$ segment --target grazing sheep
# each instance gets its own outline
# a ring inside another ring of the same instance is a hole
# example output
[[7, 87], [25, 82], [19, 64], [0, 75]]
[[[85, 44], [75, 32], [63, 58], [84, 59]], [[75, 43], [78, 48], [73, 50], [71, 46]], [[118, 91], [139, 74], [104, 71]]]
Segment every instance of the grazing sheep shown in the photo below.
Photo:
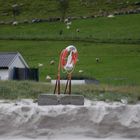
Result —
[[65, 27], [68, 29], [70, 29], [70, 26], [68, 25]]
[[51, 60], [50, 63], [50, 65], [54, 65], [55, 61], [53, 60]]
[[115, 16], [111, 14], [111, 15], [106, 16], [109, 18], [114, 18]]
[[83, 73], [83, 70], [79, 70], [79, 73]]
[[39, 62], [38, 67], [42, 67], [44, 65], [40, 63]]
[[19, 22], [15, 21], [11, 24], [15, 26], [19, 24], [17, 23]]
[[47, 74], [46, 79], [47, 81], [51, 81], [52, 78], [48, 75]]
[[100, 62], [100, 58], [97, 58], [95, 59], [98, 64]]
[[76, 31], [77, 32], [81, 31], [77, 28]]

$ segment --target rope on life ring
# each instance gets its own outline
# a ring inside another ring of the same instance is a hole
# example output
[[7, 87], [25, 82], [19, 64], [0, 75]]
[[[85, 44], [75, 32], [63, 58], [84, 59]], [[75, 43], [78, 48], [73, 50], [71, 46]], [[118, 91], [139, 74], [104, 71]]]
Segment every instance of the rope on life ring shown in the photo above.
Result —
[[63, 50], [62, 51], [60, 55], [60, 62], [61, 68], [64, 73], [66, 72], [70, 74], [71, 73], [73, 72], [74, 68], [78, 58], [78, 53], [76, 47], [72, 45], [71, 45], [67, 47]]

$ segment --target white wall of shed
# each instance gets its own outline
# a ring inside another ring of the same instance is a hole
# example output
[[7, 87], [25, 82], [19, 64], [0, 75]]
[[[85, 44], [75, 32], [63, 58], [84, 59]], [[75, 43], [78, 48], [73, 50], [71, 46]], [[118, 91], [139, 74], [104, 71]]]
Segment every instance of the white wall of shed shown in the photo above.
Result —
[[8, 69], [0, 69], [0, 80], [8, 80], [9, 78], [9, 73]]
[[13, 62], [13, 64], [12, 62], [9, 68], [9, 79], [13, 79], [13, 69], [14, 67], [21, 68], [25, 68], [26, 66], [22, 60], [22, 58], [21, 60], [19, 56], [17, 57], [16, 58]]

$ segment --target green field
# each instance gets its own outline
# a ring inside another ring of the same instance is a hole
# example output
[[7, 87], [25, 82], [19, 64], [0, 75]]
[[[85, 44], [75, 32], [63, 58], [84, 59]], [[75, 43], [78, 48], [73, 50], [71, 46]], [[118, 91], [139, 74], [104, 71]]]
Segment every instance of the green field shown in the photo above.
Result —
[[[16, 26], [8, 25], [0, 25], [0, 51], [19, 51], [23, 56], [31, 68], [32, 67], [37, 67], [40, 62], [44, 66], [39, 68], [40, 72], [40, 80], [45, 82], [45, 77], [49, 74], [52, 78], [56, 78], [57, 69], [58, 61], [59, 54], [62, 49], [72, 44], [76, 46], [78, 50], [79, 54], [79, 60], [77, 64], [73, 75], [79, 77], [87, 77], [94, 78], [100, 81], [100, 83], [106, 84], [123, 85], [140, 85], [139, 73], [140, 71], [139, 61], [140, 59], [140, 29], [139, 25], [140, 21], [140, 14], [135, 14], [131, 15], [115, 16], [114, 18], [102, 17], [98, 18], [86, 19], [73, 20], [71, 26], [70, 24], [70, 29], [67, 29], [65, 24], [61, 22], [55, 22], [27, 24], [20, 24]], [[50, 60], [55, 60], [55, 65], [50, 65]], [[100, 63], [95, 62], [97, 57], [100, 58]], [[83, 70], [84, 72], [80, 74], [78, 70]], [[75, 31], [79, 28], [79, 32]], [[64, 74], [61, 75], [64, 77]]]
[[[13, 39], [32, 40], [30, 39], [37, 40], [74, 40], [81, 41], [102, 42], [113, 42], [118, 44], [119, 43], [140, 43], [140, 30], [139, 26], [140, 20], [140, 14], [133, 14], [135, 15], [117, 16], [115, 17], [110, 19], [110, 18], [105, 17], [93, 19], [89, 19], [77, 20], [72, 21], [72, 26], [71, 24], [70, 29], [67, 29], [65, 24], [61, 22], [46, 23], [26, 24], [21, 24], [17, 26], [7, 25], [1, 25], [0, 28], [0, 39]], [[76, 32], [76, 29], [79, 29], [79, 32]], [[62, 32], [62, 34], [59, 33]]]
[[[40, 72], [41, 80], [45, 81], [45, 79], [46, 75], [50, 75], [53, 78], [57, 77], [56, 76], [57, 70], [58, 58], [60, 51], [67, 46], [71, 44], [75, 45], [77, 47], [79, 54], [79, 60], [76, 66], [74, 73], [74, 75], [85, 76], [95, 78], [101, 82], [102, 83], [110, 84], [129, 85], [136, 85], [140, 84], [139, 74], [140, 70], [139, 62], [140, 58], [140, 48], [139, 44], [132, 45], [126, 44], [115, 44], [89, 43], [83, 42], [61, 41], [15, 41], [1, 40], [0, 43], [0, 51], [19, 51], [24, 57], [31, 67], [38, 67], [38, 63], [40, 63], [44, 64], [44, 66], [40, 68]], [[96, 63], [96, 57], [100, 57], [101, 61], [100, 63]], [[55, 60], [55, 65], [50, 65], [50, 60]], [[85, 72], [81, 74], [80, 75], [78, 71], [82, 69]]]

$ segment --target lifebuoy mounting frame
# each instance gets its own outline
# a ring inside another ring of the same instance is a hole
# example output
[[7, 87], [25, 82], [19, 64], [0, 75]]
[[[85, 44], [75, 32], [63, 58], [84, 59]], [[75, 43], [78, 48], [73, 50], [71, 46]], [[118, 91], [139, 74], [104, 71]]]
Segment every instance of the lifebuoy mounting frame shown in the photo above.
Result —
[[67, 81], [65, 89], [64, 94], [66, 94], [67, 88], [69, 84], [69, 89], [68, 93], [71, 94], [71, 75], [74, 69], [78, 59], [78, 52], [75, 46], [71, 45], [67, 47], [61, 51], [59, 61], [58, 67], [58, 71], [57, 78], [54, 91], [54, 95], [56, 93], [56, 89], [58, 89], [58, 94], [60, 94], [60, 70], [62, 70], [62, 72], [67, 73]]

